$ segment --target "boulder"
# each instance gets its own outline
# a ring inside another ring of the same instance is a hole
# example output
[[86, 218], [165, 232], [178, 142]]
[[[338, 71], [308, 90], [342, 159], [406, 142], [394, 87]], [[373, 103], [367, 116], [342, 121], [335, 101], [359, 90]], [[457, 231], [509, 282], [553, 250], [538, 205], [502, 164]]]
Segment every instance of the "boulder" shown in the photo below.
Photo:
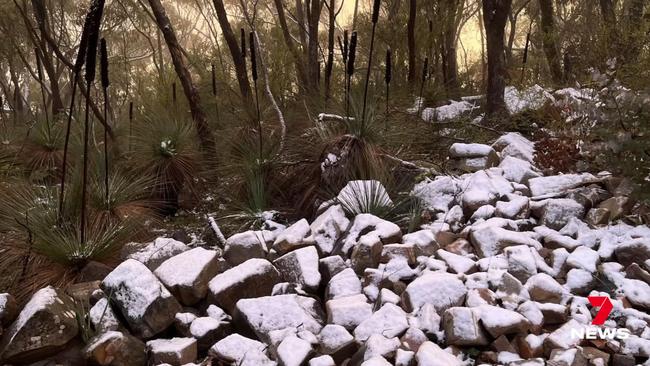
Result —
[[306, 364], [313, 352], [312, 344], [296, 336], [288, 336], [282, 340], [277, 349], [278, 360], [280, 364], [284, 366], [301, 366]]
[[227, 312], [232, 314], [236, 304], [240, 299], [247, 298], [252, 298], [271, 295], [274, 285], [280, 282], [280, 275], [276, 268], [268, 261], [264, 259], [254, 258], [232, 268], [214, 277], [209, 283], [209, 301], [216, 304]]
[[413, 196], [419, 198], [423, 203], [426, 209], [433, 211], [443, 212], [447, 212], [452, 205], [456, 202], [461, 192], [460, 182], [456, 178], [448, 176], [439, 176], [434, 179], [427, 178], [414, 186], [412, 193]]
[[361, 294], [362, 286], [361, 282], [355, 273], [350, 267], [333, 276], [326, 288], [326, 298], [331, 299], [354, 295]]
[[508, 262], [508, 272], [519, 280], [523, 282], [527, 281], [532, 276], [537, 274], [537, 266], [536, 259], [532, 251], [535, 250], [526, 245], [519, 245], [517, 246], [512, 246], [505, 248], [504, 253]]
[[154, 272], [154, 273], [169, 290], [185, 305], [190, 306], [195, 304], [204, 298], [207, 294], [209, 281], [216, 275], [219, 269], [217, 261], [217, 252], [197, 247], [170, 258], [161, 264]]
[[198, 350], [202, 353], [207, 350], [219, 340], [223, 338], [231, 332], [231, 326], [230, 322], [216, 319], [211, 317], [198, 317], [193, 320], [189, 328], [189, 333], [197, 342]]
[[276, 233], [268, 230], [256, 231], [249, 230], [245, 232], [235, 234], [228, 238], [225, 243], [223, 256], [230, 265], [236, 266], [245, 262], [253, 258], [265, 258], [269, 247], [276, 239]]
[[479, 315], [482, 324], [491, 336], [495, 338], [508, 334], [525, 333], [529, 327], [529, 323], [527, 319], [517, 312], [505, 309], [497, 306], [487, 305], [483, 305], [474, 309]]
[[312, 298], [290, 294], [284, 295], [240, 299], [237, 303], [233, 317], [233, 322], [243, 329], [250, 331], [261, 341], [270, 342], [269, 333], [276, 330], [282, 330], [288, 328], [297, 328], [318, 334], [322, 328], [324, 321], [324, 316], [321, 311], [321, 305]]
[[129, 259], [118, 266], [105, 278], [101, 285], [102, 290], [109, 295], [112, 302], [128, 323], [134, 334], [143, 338], [149, 338], [161, 332], [173, 323], [175, 314], [181, 311], [181, 306], [174, 297], [145, 265], [133, 259]]
[[380, 262], [383, 245], [380, 237], [376, 235], [365, 235], [360, 237], [357, 243], [354, 247], [350, 256], [352, 268], [359, 274], [363, 274], [364, 270], [368, 268], [376, 268]]
[[315, 246], [309, 246], [294, 250], [275, 260], [274, 263], [282, 278], [286, 281], [300, 285], [307, 291], [316, 291], [320, 285], [321, 277], [319, 270], [319, 258], [317, 250]]
[[342, 326], [350, 331], [354, 330], [358, 325], [372, 315], [372, 305], [367, 302], [367, 298], [363, 295], [355, 295], [351, 296], [339, 297], [326, 302], [327, 321], [328, 323]]
[[544, 273], [538, 273], [528, 279], [525, 286], [532, 300], [542, 302], [560, 303], [566, 294], [566, 290], [552, 277]]
[[443, 321], [447, 344], [458, 346], [477, 346], [486, 345], [489, 343], [487, 338], [479, 323], [479, 318], [471, 308], [463, 307], [453, 307], [446, 310], [443, 315]]
[[[342, 244], [341, 253], [346, 256], [353, 250], [356, 245], [366, 237], [372, 242], [378, 240], [383, 244], [398, 243], [402, 237], [401, 229], [395, 224], [389, 221], [382, 219], [371, 214], [358, 214], [355, 218]], [[378, 253], [381, 254], [381, 248]]]
[[268, 347], [263, 343], [243, 336], [238, 334], [231, 334], [214, 344], [211, 348], [209, 352], [211, 356], [225, 364], [233, 364], [241, 366], [276, 366], [276, 363], [270, 359], [266, 353]]
[[442, 349], [436, 344], [432, 342], [426, 342], [421, 345], [416, 355], [418, 366], [461, 366], [462, 362], [458, 358]]
[[330, 355], [339, 365], [346, 359], [351, 357], [358, 348], [353, 336], [342, 326], [333, 324], [326, 324], [323, 328], [318, 336], [319, 344], [319, 352], [325, 355]]
[[293, 250], [314, 244], [311, 235], [311, 230], [309, 224], [306, 219], [301, 219], [280, 233], [275, 240], [273, 244], [273, 248], [279, 255], [283, 255]]
[[143, 366], [147, 365], [147, 358], [145, 345], [142, 341], [135, 337], [125, 333], [114, 331], [109, 331], [100, 334], [90, 339], [84, 350], [85, 356], [88, 363], [93, 365], [118, 366]]
[[88, 312], [89, 321], [97, 333], [120, 330], [119, 329], [121, 325], [107, 298], [102, 298], [92, 306]]
[[408, 327], [408, 323], [406, 313], [399, 307], [393, 304], [387, 303], [369, 317], [359, 324], [354, 330], [354, 336], [357, 341], [366, 341], [371, 335], [376, 334], [382, 335], [389, 338], [395, 337], [401, 335]]
[[144, 264], [152, 271], [156, 269], [161, 264], [166, 260], [189, 249], [189, 247], [182, 242], [169, 238], [156, 238], [153, 242], [145, 244], [144, 246], [135, 243], [125, 246], [125, 250], [132, 251], [130, 254], [126, 255], [126, 259], [134, 259]]
[[158, 339], [147, 342], [146, 345], [149, 356], [149, 361], [155, 365], [163, 364], [178, 365], [178, 366], [187, 364], [193, 362], [197, 359], [197, 341], [193, 338], [173, 338], [171, 339]]
[[346, 218], [345, 213], [340, 205], [333, 205], [315, 219], [310, 226], [311, 234], [310, 242], [314, 242], [320, 252], [326, 255], [332, 253], [335, 244], [350, 225], [350, 221]]
[[[428, 273], [416, 279], [407, 286], [402, 295], [402, 299], [403, 305], [406, 311], [412, 311], [421, 307], [426, 304], [431, 304], [435, 307], [436, 311], [441, 313], [448, 308], [456, 306], [461, 306], [464, 302], [467, 290], [464, 284], [455, 275], [444, 273]], [[444, 298], [439, 294], [445, 294]]]
[[26, 304], [16, 319], [3, 335], [0, 344], [0, 359], [8, 363], [23, 363], [36, 361], [55, 354], [64, 349], [66, 345], [77, 336], [79, 329], [74, 306], [72, 299], [59, 290], [49, 286], [36, 292]]
[[641, 265], [647, 260], [650, 259], [650, 238], [638, 238], [625, 241], [616, 247], [614, 251], [617, 261], [624, 266], [627, 266], [633, 263]]
[[597, 183], [600, 179], [591, 174], [585, 173], [583, 174], [568, 174], [551, 176], [539, 177], [530, 179], [528, 183], [532, 196], [543, 196], [567, 192], [568, 190], [593, 183]]
[[571, 218], [577, 218], [581, 219], [585, 213], [585, 207], [571, 199], [559, 198], [561, 199], [549, 199], [544, 201], [542, 212], [540, 219], [540, 224], [556, 230], [560, 230], [568, 223]]

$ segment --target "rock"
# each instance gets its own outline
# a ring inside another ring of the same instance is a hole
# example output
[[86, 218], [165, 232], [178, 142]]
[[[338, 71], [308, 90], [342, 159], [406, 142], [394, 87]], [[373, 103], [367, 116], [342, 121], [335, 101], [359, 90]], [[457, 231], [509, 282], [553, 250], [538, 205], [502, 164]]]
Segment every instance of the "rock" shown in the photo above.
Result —
[[416, 354], [416, 359], [419, 366], [461, 366], [462, 364], [460, 360], [453, 355], [443, 350], [436, 344], [432, 342], [426, 342], [420, 346], [420, 348]]
[[465, 256], [456, 254], [440, 249], [437, 252], [438, 257], [440, 257], [454, 273], [461, 274], [470, 274], [476, 271], [475, 262]]
[[279, 273], [273, 265], [268, 261], [264, 259], [254, 258], [232, 268], [216, 276], [209, 283], [209, 288], [210, 292], [209, 297], [210, 302], [215, 304], [232, 314], [236, 304], [240, 299], [266, 296], [271, 294], [274, 286], [281, 281]]
[[417, 231], [404, 235], [402, 239], [403, 244], [413, 246], [416, 258], [419, 256], [430, 256], [434, 254], [439, 248], [438, 244], [436, 241], [434, 232], [426, 229]]
[[498, 167], [503, 170], [503, 174], [506, 179], [512, 182], [521, 183], [526, 184], [529, 179], [539, 177], [540, 175], [530, 162], [511, 156], [505, 156], [502, 160]]
[[463, 307], [453, 307], [446, 310], [443, 315], [443, 321], [447, 344], [459, 346], [477, 346], [486, 345], [489, 343], [486, 336], [479, 323], [479, 317], [473, 312], [471, 308]]
[[549, 303], [536, 303], [536, 304], [542, 313], [544, 320], [544, 325], [561, 324], [566, 323], [568, 316], [567, 312], [567, 308], [565, 305]]
[[627, 299], [631, 303], [637, 307], [642, 308], [646, 310], [650, 310], [650, 285], [645, 282], [633, 279], [623, 279], [619, 285], [619, 290]]
[[236, 266], [245, 262], [253, 258], [265, 258], [268, 251], [268, 247], [276, 240], [276, 232], [266, 230], [258, 231], [250, 231], [235, 234], [228, 238], [225, 243], [223, 256], [230, 265]]
[[426, 209], [433, 211], [443, 212], [447, 212], [453, 203], [455, 202], [461, 191], [458, 180], [449, 176], [439, 176], [432, 180], [427, 178], [414, 186], [412, 194], [415, 197], [421, 199]]
[[540, 224], [556, 230], [559, 230], [567, 224], [571, 218], [577, 218], [581, 219], [585, 213], [585, 208], [577, 202], [571, 199], [547, 199], [543, 205], [542, 213], [540, 217]]
[[406, 350], [400, 348], [396, 352], [395, 361], [395, 365], [398, 366], [415, 366], [415, 352]]
[[327, 321], [328, 323], [342, 326], [348, 330], [352, 331], [362, 322], [372, 315], [372, 305], [367, 302], [367, 298], [363, 295], [356, 295], [352, 296], [340, 297], [326, 302]]
[[403, 346], [409, 350], [415, 351], [425, 342], [429, 340], [427, 336], [423, 331], [416, 327], [410, 326], [402, 336], [401, 335], [400, 341]]
[[225, 363], [234, 364], [241, 366], [274, 366], [277, 364], [270, 360], [266, 353], [267, 346], [263, 343], [247, 338], [238, 334], [232, 334], [217, 342], [210, 350], [210, 354], [218, 360]]
[[511, 219], [523, 219], [528, 217], [529, 213], [529, 198], [521, 196], [515, 194], [507, 195], [508, 201], [498, 201], [496, 205], [495, 216], [500, 217]]
[[83, 282], [100, 281], [104, 279], [106, 275], [107, 275], [111, 272], [112, 268], [102, 263], [95, 261], [89, 261], [81, 270], [79, 274], [76, 278], [76, 282]]
[[143, 366], [147, 365], [147, 360], [145, 344], [136, 337], [123, 333], [115, 331], [111, 331], [97, 335], [90, 340], [84, 350], [85, 356], [89, 363], [97, 365], [126, 366]]
[[[379, 240], [382, 244], [388, 244], [400, 242], [402, 236], [401, 229], [394, 223], [382, 219], [370, 214], [358, 214], [355, 218], [342, 245], [341, 251], [344, 255], [348, 255], [356, 245], [367, 237], [368, 242]], [[381, 248], [378, 253], [381, 254]]]
[[588, 294], [595, 288], [598, 283], [597, 278], [589, 271], [583, 269], [573, 268], [567, 272], [567, 276], [565, 286], [570, 293], [577, 295], [583, 296]]
[[399, 307], [393, 304], [387, 303], [369, 317], [359, 324], [354, 330], [354, 335], [357, 341], [364, 341], [374, 334], [380, 334], [388, 338], [399, 336], [408, 328], [408, 323], [405, 312]]
[[513, 193], [514, 189], [511, 183], [502, 176], [488, 170], [481, 170], [466, 178], [463, 184], [463, 192], [461, 200], [461, 204], [465, 212], [472, 212], [484, 205], [493, 205], [500, 198], [508, 194]]
[[145, 265], [133, 259], [129, 259], [118, 266], [105, 278], [101, 285], [102, 290], [110, 296], [112, 302], [128, 323], [134, 334], [143, 338], [149, 338], [161, 332], [174, 322], [174, 315], [181, 311], [181, 306], [173, 296]]
[[470, 231], [470, 240], [477, 254], [481, 257], [489, 257], [497, 255], [508, 246], [523, 245], [531, 246], [536, 248], [542, 245], [524, 232], [511, 231], [500, 227], [489, 225], [474, 225]]
[[364, 360], [370, 360], [377, 357], [380, 357], [385, 360], [388, 359], [394, 359], [395, 353], [400, 345], [400, 340], [396, 337], [388, 338], [378, 334], [372, 334], [365, 343], [364, 348], [357, 353], [357, 358], [361, 353]]
[[309, 224], [306, 219], [301, 219], [280, 233], [275, 240], [273, 247], [279, 255], [283, 255], [293, 250], [314, 244], [313, 240], [311, 237], [311, 230]]
[[502, 158], [511, 156], [533, 163], [534, 161], [534, 143], [524, 137], [520, 133], [514, 132], [510, 132], [500, 137], [493, 143], [492, 147], [497, 151], [501, 153]]
[[612, 358], [612, 365], [615, 366], [634, 366], [637, 364], [634, 356], [623, 354], [614, 354]]
[[650, 259], [650, 238], [638, 238], [625, 241], [617, 246], [614, 251], [617, 261], [621, 264], [626, 267], [632, 263], [636, 263], [642, 265], [646, 260]]
[[597, 266], [600, 262], [600, 257], [597, 251], [583, 246], [580, 246], [573, 251], [568, 257], [565, 263], [572, 268], [576, 268], [586, 270], [592, 273], [596, 272]]
[[[462, 305], [464, 301], [467, 290], [463, 283], [453, 275], [445, 273], [429, 273], [418, 278], [409, 284], [402, 295], [403, 305], [407, 311], [413, 311], [428, 303], [433, 305], [437, 312], [442, 312], [448, 308]], [[442, 298], [440, 294], [446, 294]]]
[[418, 262], [416, 258], [421, 252], [412, 244], [388, 244], [382, 246], [382, 251], [380, 261], [382, 263], [386, 263], [393, 259], [398, 258], [402, 258], [406, 259], [409, 265], [414, 265]]
[[320, 348], [319, 347], [319, 352], [326, 355], [330, 355], [337, 364], [341, 364], [346, 359], [351, 357], [358, 348], [354, 340], [354, 338], [343, 326], [332, 324], [326, 324], [323, 328], [318, 336]]
[[467, 294], [465, 303], [467, 307], [475, 307], [483, 305], [497, 305], [497, 299], [496, 294], [487, 288], [476, 288], [474, 289], [470, 289]]
[[319, 333], [322, 327], [324, 317], [321, 311], [320, 304], [312, 298], [294, 295], [280, 295], [255, 298], [248, 298], [242, 299], [237, 302], [236, 309], [233, 318], [233, 322], [244, 329], [252, 331], [261, 340], [268, 341], [270, 332], [276, 330], [280, 330], [291, 327], [309, 331], [315, 334]]
[[161, 264], [166, 260], [189, 249], [189, 247], [182, 242], [169, 238], [157, 238], [152, 242], [147, 244], [143, 247], [138, 248], [132, 253], [126, 256], [126, 259], [134, 259], [144, 264], [152, 271], [156, 269]]
[[525, 286], [529, 293], [532, 300], [540, 302], [545, 302], [560, 303], [563, 297], [566, 293], [566, 290], [552, 277], [544, 273], [538, 273], [528, 279]]
[[190, 337], [191, 335], [190, 331], [190, 327], [192, 323], [198, 316], [193, 313], [187, 312], [185, 313], [176, 313], [174, 321], [174, 327], [177, 332], [185, 337]]
[[585, 220], [589, 225], [594, 226], [606, 225], [610, 220], [610, 211], [605, 208], [592, 208], [586, 213]]
[[529, 185], [532, 196], [542, 196], [563, 193], [571, 189], [586, 185], [593, 183], [597, 183], [600, 179], [591, 174], [585, 173], [583, 174], [569, 174], [541, 177], [533, 178], [529, 180]]
[[635, 204], [634, 200], [628, 197], [624, 196], [616, 196], [605, 200], [598, 205], [598, 208], [609, 210], [610, 214], [609, 219], [613, 221], [621, 218], [624, 216], [629, 214]]
[[495, 338], [506, 334], [525, 333], [529, 327], [529, 323], [527, 319], [517, 312], [490, 305], [483, 305], [473, 310], [478, 312], [482, 324], [491, 336]]
[[158, 339], [147, 342], [146, 345], [148, 351], [150, 363], [151, 362], [156, 365], [162, 364], [164, 363], [172, 365], [182, 365], [194, 362], [197, 358], [197, 343], [195, 339], [191, 338], [173, 338], [171, 339]]
[[321, 278], [323, 282], [329, 282], [331, 279], [333, 277], [348, 267], [339, 255], [322, 258], [319, 261], [319, 271], [321, 274]]
[[350, 221], [346, 218], [345, 213], [340, 205], [333, 205], [315, 219], [310, 226], [311, 234], [311, 239], [319, 249], [322, 254], [330, 254], [333, 250], [335, 244], [350, 225]]
[[473, 172], [495, 166], [498, 162], [498, 156], [491, 146], [479, 144], [473, 144], [453, 143], [449, 150], [449, 154], [450, 158], [456, 161], [456, 167], [461, 170], [469, 172]]
[[532, 251], [535, 250], [526, 245], [519, 245], [517, 246], [512, 246], [505, 248], [504, 253], [506, 256], [508, 263], [508, 272], [519, 280], [523, 282], [527, 281], [533, 275], [537, 274], [537, 265], [535, 257]]
[[393, 366], [386, 359], [380, 356], [375, 356], [363, 362], [360, 366]]
[[360, 238], [358, 242], [354, 247], [350, 257], [352, 267], [357, 274], [362, 274], [366, 268], [376, 268], [380, 262], [383, 245], [380, 238], [374, 235], [365, 235]]
[[622, 340], [621, 353], [628, 354], [637, 357], [650, 357], [650, 340], [636, 336], [637, 335], [631, 335], [626, 339]]
[[75, 308], [71, 298], [52, 287], [46, 287], [36, 292], [21, 311], [17, 318], [6, 331], [3, 335], [0, 344], [0, 358], [8, 363], [26, 363], [42, 359], [55, 354], [64, 349], [67, 343], [77, 336], [79, 329], [75, 313]]
[[326, 288], [326, 298], [331, 299], [354, 295], [361, 294], [362, 286], [361, 282], [353, 270], [348, 268], [333, 276]]
[[18, 315], [18, 306], [16, 301], [14, 297], [7, 293], [2, 293], [0, 296], [0, 328], [5, 327], [11, 324], [15, 320]]
[[319, 270], [319, 259], [316, 247], [312, 246], [306, 247], [294, 250], [275, 260], [274, 263], [280, 274], [283, 279], [292, 283], [298, 284], [308, 291], [316, 291], [320, 285], [321, 277]]
[[92, 306], [88, 312], [88, 318], [95, 331], [99, 333], [119, 330], [121, 325], [107, 298], [102, 298]]
[[302, 366], [306, 363], [313, 351], [312, 347], [310, 343], [295, 336], [288, 336], [282, 341], [278, 347], [277, 352], [280, 365], [287, 366]]
[[410, 326], [415, 327], [421, 330], [429, 337], [435, 337], [439, 339], [443, 339], [443, 334], [440, 329], [441, 318], [435, 308], [432, 304], [425, 304], [414, 314], [416, 315], [409, 318], [409, 322]]
[[561, 366], [588, 366], [588, 360], [583, 355], [578, 348], [573, 348], [571, 349], [556, 349], [552, 350], [548, 362], [549, 364]]
[[575, 331], [580, 331], [586, 326], [579, 323], [574, 319], [570, 319], [569, 321], [547, 336], [544, 341], [544, 348], [548, 354], [552, 349], [568, 349], [578, 345], [582, 339], [572, 336], [572, 329]]
[[154, 272], [154, 273], [169, 290], [173, 294], [185, 305], [191, 306], [203, 299], [207, 295], [209, 281], [218, 273], [217, 252], [197, 247], [170, 258], [161, 264]]
[[231, 327], [230, 322], [220, 320], [210, 317], [198, 317], [192, 321], [189, 330], [190, 335], [197, 341], [198, 350], [202, 353], [210, 348], [214, 343], [223, 338], [231, 332]]
[[308, 366], [336, 366], [334, 359], [330, 356], [328, 355], [325, 355], [314, 358], [312, 358], [309, 362]]
[[528, 359], [543, 356], [544, 352], [543, 345], [544, 339], [549, 335], [547, 334], [537, 335], [533, 334], [529, 334], [525, 336], [521, 335], [516, 337], [516, 343], [518, 347], [519, 353], [522, 357]]

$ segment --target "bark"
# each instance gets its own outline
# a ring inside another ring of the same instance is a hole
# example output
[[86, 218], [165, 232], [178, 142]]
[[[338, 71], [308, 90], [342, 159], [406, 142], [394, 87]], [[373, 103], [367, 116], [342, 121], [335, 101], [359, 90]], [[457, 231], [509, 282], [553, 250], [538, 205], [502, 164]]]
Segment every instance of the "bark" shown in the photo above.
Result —
[[44, 0], [32, 0], [32, 7], [37, 24], [41, 35], [40, 39], [36, 40], [35, 45], [41, 50], [41, 60], [44, 70], [48, 77], [50, 86], [50, 95], [52, 102], [52, 111], [54, 116], [56, 116], [64, 111], [64, 107], [58, 80], [58, 76], [55, 70], [53, 59], [53, 52], [48, 46], [46, 40], [46, 34], [52, 34], [47, 16], [47, 9]]
[[616, 55], [618, 47], [618, 35], [616, 23], [616, 18], [613, 0], [599, 0], [601, 15], [603, 18], [603, 22], [605, 30], [606, 42], [609, 48], [611, 55]]
[[460, 19], [464, 1], [453, 0], [446, 1], [445, 21], [443, 37], [444, 44], [443, 49], [445, 54], [443, 55], [444, 63], [443, 74], [444, 72], [445, 88], [449, 98], [456, 98], [459, 94], [458, 70], [457, 51], [457, 36], [459, 19]]
[[156, 20], [158, 26], [163, 35], [171, 56], [172, 62], [177, 75], [182, 85], [184, 93], [188, 101], [192, 117], [195, 124], [202, 149], [207, 153], [214, 152], [215, 147], [211, 130], [209, 128], [207, 118], [201, 106], [201, 102], [199, 93], [193, 82], [185, 62], [182, 50], [170, 21], [160, 0], [148, 0]]
[[643, 20], [645, 15], [644, 10], [647, 0], [630, 0], [626, 5], [625, 13], [626, 13], [624, 26], [625, 46], [624, 58], [626, 63], [632, 63], [636, 62], [643, 46], [644, 34]]
[[488, 117], [493, 117], [506, 113], [504, 98], [505, 82], [505, 74], [504, 39], [505, 27], [512, 4], [512, 0], [482, 0], [483, 19], [487, 36], [488, 75], [486, 96], [487, 100], [486, 107], [486, 112]]
[[214, 5], [222, 32], [231, 54], [240, 91], [245, 109], [251, 116], [255, 116], [252, 109], [254, 105], [251, 86], [248, 77], [246, 70], [245, 58], [243, 56], [237, 39], [229, 23], [224, 5], [223, 0], [213, 0]]
[[417, 10], [417, 0], [409, 0], [409, 13], [407, 25], [407, 32], [408, 54], [408, 80], [411, 86], [416, 79], [417, 70], [416, 61], [416, 53], [415, 30]]
[[563, 82], [562, 69], [560, 58], [560, 54], [557, 43], [557, 33], [555, 27], [553, 0], [539, 0], [541, 19], [542, 42], [544, 50], [553, 82], [558, 85]]
[[309, 91], [311, 92], [316, 96], [319, 92], [319, 84], [320, 68], [318, 51], [319, 51], [319, 33], [320, 16], [323, 2], [320, 0], [312, 0], [309, 2], [310, 6], [310, 10], [308, 16], [308, 29], [309, 33], [307, 66], [309, 79]]

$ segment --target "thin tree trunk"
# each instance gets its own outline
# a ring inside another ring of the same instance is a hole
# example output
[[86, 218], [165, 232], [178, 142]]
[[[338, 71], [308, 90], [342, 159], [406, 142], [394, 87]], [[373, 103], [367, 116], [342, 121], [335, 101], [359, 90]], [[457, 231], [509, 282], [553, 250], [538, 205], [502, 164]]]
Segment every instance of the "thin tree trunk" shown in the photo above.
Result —
[[618, 45], [618, 41], [619, 41], [616, 23], [616, 17], [614, 8], [614, 4], [612, 0], [599, 0], [599, 3], [605, 29], [606, 37], [606, 45], [608, 45], [611, 55], [617, 55]]
[[325, 99], [329, 100], [331, 91], [330, 89], [331, 77], [333, 69], [334, 55], [335, 38], [336, 6], [336, 0], [329, 0], [328, 9], [328, 51], [325, 72]]
[[624, 57], [626, 63], [632, 63], [636, 62], [641, 51], [645, 37], [644, 33], [645, 29], [643, 25], [643, 19], [648, 15], [643, 12], [648, 0], [629, 0], [625, 10], [625, 22], [623, 31], [625, 39], [625, 48]]
[[248, 113], [253, 116], [252, 106], [254, 106], [251, 87], [246, 70], [245, 60], [236, 37], [229, 23], [224, 5], [223, 0], [213, 0], [214, 5], [222, 32], [231, 54], [240, 91], [245, 108]]
[[416, 65], [416, 52], [415, 31], [415, 27], [417, 11], [417, 0], [409, 0], [409, 13], [407, 25], [407, 32], [408, 54], [408, 81], [411, 86], [415, 80], [417, 68]]
[[[278, 14], [278, 22], [282, 31], [284, 41], [292, 56], [296, 69], [298, 80], [302, 87], [306, 87], [309, 82], [308, 80], [308, 76], [303, 59], [298, 49], [297, 49], [293, 39], [290, 33], [286, 19], [284, 7], [282, 0], [273, 0]], [[303, 30], [300, 30], [300, 35], [304, 34]]]
[[212, 133], [208, 125], [207, 117], [201, 106], [201, 102], [199, 93], [193, 82], [190, 74], [185, 63], [182, 51], [173, 28], [160, 1], [161, 0], [149, 0], [156, 22], [164, 37], [171, 56], [174, 67], [178, 77], [182, 85], [184, 93], [189, 103], [192, 118], [196, 126], [198, 136], [203, 150], [207, 153], [214, 152], [215, 147]]
[[504, 39], [505, 27], [512, 4], [512, 0], [482, 0], [483, 14], [483, 18], [487, 36], [488, 76], [486, 98], [487, 96], [486, 111], [488, 118], [507, 113], [504, 100], [505, 80], [505, 74]]
[[560, 85], [563, 81], [563, 77], [562, 68], [560, 60], [560, 54], [557, 43], [557, 36], [555, 26], [553, 0], [539, 0], [541, 19], [542, 41], [544, 50], [553, 82], [557, 85]]
[[309, 34], [308, 47], [308, 57], [307, 62], [310, 91], [314, 96], [319, 96], [319, 78], [320, 72], [319, 57], [318, 53], [319, 49], [319, 38], [318, 36], [320, 20], [320, 16], [323, 2], [320, 0], [311, 0], [308, 20], [308, 30]]
[[444, 54], [445, 66], [443, 70], [446, 90], [449, 98], [456, 98], [459, 94], [458, 70], [457, 51], [457, 17], [461, 16], [458, 11], [459, 6], [462, 7], [464, 1], [452, 0], [447, 2], [447, 13], [445, 19], [445, 27], [443, 37], [445, 56]]

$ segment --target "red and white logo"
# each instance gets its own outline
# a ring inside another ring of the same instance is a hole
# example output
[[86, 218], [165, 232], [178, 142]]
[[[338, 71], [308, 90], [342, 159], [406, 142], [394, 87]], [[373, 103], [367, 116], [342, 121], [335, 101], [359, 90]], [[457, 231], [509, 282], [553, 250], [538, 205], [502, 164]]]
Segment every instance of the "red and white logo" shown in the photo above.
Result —
[[598, 339], [607, 339], [611, 340], [616, 339], [627, 339], [630, 335], [630, 331], [625, 328], [606, 328], [602, 326], [610, 315], [613, 308], [610, 298], [605, 296], [589, 296], [588, 300], [592, 306], [599, 309], [592, 321], [591, 326], [584, 327], [579, 329], [571, 329], [571, 334], [572, 338], [576, 338], [593, 340]]

